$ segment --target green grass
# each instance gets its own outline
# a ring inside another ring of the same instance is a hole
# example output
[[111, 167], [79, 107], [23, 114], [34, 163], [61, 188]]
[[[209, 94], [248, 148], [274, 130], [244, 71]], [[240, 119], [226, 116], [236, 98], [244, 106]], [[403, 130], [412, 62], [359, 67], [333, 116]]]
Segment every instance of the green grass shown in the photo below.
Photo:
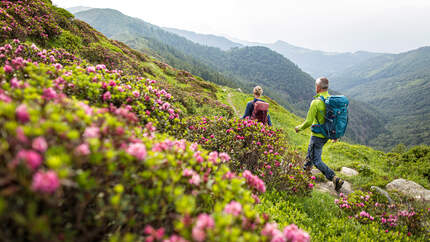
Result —
[[268, 192], [262, 197], [261, 202], [257, 207], [259, 211], [268, 214], [282, 227], [293, 223], [310, 234], [312, 241], [406, 241], [418, 241], [423, 239], [416, 237], [407, 237], [407, 235], [390, 232], [386, 233], [384, 229], [376, 223], [366, 224], [362, 224], [354, 219], [350, 219], [341, 213], [340, 209], [334, 204], [334, 198], [328, 194], [317, 191], [313, 191], [312, 195], [308, 197], [288, 196], [279, 192]]

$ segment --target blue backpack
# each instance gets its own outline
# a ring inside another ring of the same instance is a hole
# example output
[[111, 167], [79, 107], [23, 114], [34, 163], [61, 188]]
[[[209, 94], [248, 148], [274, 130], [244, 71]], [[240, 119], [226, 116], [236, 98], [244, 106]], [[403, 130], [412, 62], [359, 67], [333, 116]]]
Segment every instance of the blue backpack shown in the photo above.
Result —
[[327, 99], [320, 95], [321, 100], [326, 104], [325, 122], [324, 124], [320, 124], [317, 117], [318, 124], [312, 126], [311, 128], [312, 132], [317, 133], [323, 134], [326, 138], [333, 139], [337, 139], [344, 136], [347, 127], [348, 121], [348, 110], [349, 100], [344, 96], [341, 95], [337, 96], [331, 96]]

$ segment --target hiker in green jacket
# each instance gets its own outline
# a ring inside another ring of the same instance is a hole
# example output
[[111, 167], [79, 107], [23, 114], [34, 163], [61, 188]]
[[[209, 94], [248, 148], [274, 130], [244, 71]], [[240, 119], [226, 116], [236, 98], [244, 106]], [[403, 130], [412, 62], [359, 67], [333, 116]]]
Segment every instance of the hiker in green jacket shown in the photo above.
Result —
[[[327, 166], [322, 160], [321, 158], [323, 147], [329, 139], [322, 134], [312, 132], [312, 134], [308, 148], [306, 162], [304, 166], [304, 170], [309, 173], [314, 165], [323, 173], [328, 180], [333, 181], [336, 191], [340, 190], [344, 182], [338, 177], [336, 177], [334, 171]], [[306, 120], [300, 125], [294, 128], [297, 133], [308, 128], [312, 125], [318, 124], [318, 120], [320, 124], [325, 123], [325, 117], [324, 117], [326, 109], [325, 104], [319, 97], [322, 96], [326, 99], [330, 96], [328, 93], [328, 87], [329, 82], [327, 78], [323, 77], [316, 79], [315, 87], [317, 95], [313, 97], [316, 98], [311, 102], [309, 110], [307, 114]], [[337, 142], [337, 140], [333, 140], [333, 142]]]

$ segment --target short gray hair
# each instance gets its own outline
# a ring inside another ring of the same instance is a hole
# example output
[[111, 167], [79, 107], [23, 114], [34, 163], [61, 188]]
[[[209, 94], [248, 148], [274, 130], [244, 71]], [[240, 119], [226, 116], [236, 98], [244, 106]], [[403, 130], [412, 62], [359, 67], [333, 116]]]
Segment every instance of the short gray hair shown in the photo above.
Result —
[[317, 79], [316, 80], [316, 85], [320, 87], [322, 89], [328, 89], [329, 85], [329, 82], [327, 78], [325, 77], [321, 77]]

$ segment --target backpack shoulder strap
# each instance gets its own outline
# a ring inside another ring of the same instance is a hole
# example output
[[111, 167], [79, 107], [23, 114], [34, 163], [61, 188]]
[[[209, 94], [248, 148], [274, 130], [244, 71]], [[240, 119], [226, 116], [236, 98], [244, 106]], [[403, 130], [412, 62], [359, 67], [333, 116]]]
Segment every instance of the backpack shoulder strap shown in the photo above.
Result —
[[[322, 95], [318, 97], [321, 99], [319, 100], [323, 101], [324, 105], [325, 103], [325, 99]], [[325, 116], [325, 114], [321, 111], [323, 110], [318, 110], [317, 108], [317, 111], [321, 113], [323, 116], [324, 118]], [[320, 123], [318, 119], [318, 114], [315, 118], [318, 124], [320, 125]]]

